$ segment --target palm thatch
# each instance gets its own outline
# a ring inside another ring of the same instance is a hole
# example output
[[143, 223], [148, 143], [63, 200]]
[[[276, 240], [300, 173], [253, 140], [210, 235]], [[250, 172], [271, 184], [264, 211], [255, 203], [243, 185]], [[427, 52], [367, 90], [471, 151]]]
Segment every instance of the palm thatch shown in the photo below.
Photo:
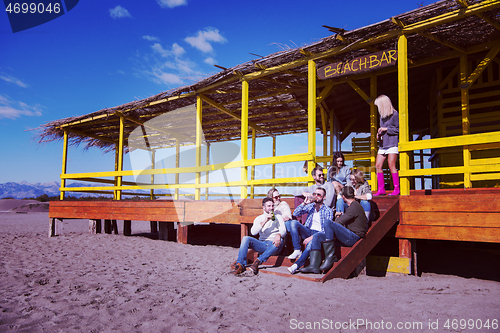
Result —
[[[282, 51], [223, 70], [194, 84], [173, 89], [148, 98], [101, 110], [85, 115], [57, 120], [41, 126], [38, 142], [48, 142], [61, 139], [67, 129], [71, 145], [83, 144], [85, 148], [96, 147], [106, 150], [113, 150], [118, 141], [120, 116], [126, 116], [125, 137], [130, 141], [129, 134], [144, 123], [158, 116], [196, 103], [196, 95], [202, 95], [213, 103], [204, 103], [202, 121], [206, 142], [216, 142], [240, 139], [240, 121], [237, 117], [241, 114], [241, 80], [249, 81], [249, 120], [263, 131], [257, 131], [257, 136], [280, 135], [307, 132], [307, 82], [308, 60], [315, 60], [318, 68], [327, 64], [354, 58], [381, 50], [394, 49], [399, 35], [405, 33], [408, 39], [409, 77], [410, 130], [422, 130], [428, 126], [429, 85], [437, 67], [445, 68], [457, 64], [460, 54], [468, 54], [468, 60], [482, 59], [487, 50], [500, 41], [500, 1], [460, 0], [443, 0], [368, 26], [350, 31], [329, 28], [337, 33], [309, 45]], [[328, 116], [334, 111], [342, 129], [355, 118], [351, 130], [355, 132], [369, 132], [369, 106], [347, 83], [344, 77], [318, 82], [318, 92], [332, 82], [335, 86], [333, 92], [322, 102]], [[378, 92], [390, 96], [393, 100], [397, 98], [397, 69], [393, 67], [377, 72]], [[147, 136], [156, 136], [156, 142], [163, 142], [163, 147], [173, 144], [167, 132], [174, 124], [168, 124], [162, 129], [148, 129]], [[370, 81], [367, 74], [349, 77], [364, 91], [369, 91]], [[323, 130], [321, 115], [318, 111], [318, 130]], [[429, 20], [438, 20], [436, 24], [428, 24]], [[471, 14], [470, 8], [480, 8]], [[225, 110], [230, 112], [221, 112], [221, 107]]]

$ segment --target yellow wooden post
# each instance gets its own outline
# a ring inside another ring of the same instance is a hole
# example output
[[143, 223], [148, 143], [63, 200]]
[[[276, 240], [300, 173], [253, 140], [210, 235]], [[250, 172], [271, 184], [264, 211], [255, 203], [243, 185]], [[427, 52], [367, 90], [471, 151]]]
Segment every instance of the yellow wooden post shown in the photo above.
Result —
[[[155, 152], [157, 152], [153, 149], [151, 152], [151, 169], [155, 169]], [[151, 189], [150, 192], [150, 199], [153, 200], [155, 199], [154, 194], [154, 189]], [[151, 184], [154, 185], [154, 179], [155, 175], [153, 173], [151, 176]]]
[[[272, 156], [275, 157], [276, 155], [276, 137], [273, 137], [273, 147]], [[274, 162], [272, 165], [272, 179], [275, 179], [276, 177], [276, 165]]]
[[[209, 165], [210, 163], [209, 158], [210, 160], [210, 146], [208, 142], [206, 144], [206, 151], [207, 149], [206, 158], [206, 165]], [[205, 200], [208, 200], [209, 198], [209, 187], [206, 187], [205, 192]], [[206, 175], [205, 173], [206, 178], [206, 182], [208, 185], [209, 181], [209, 171], [206, 171]]]
[[[124, 135], [124, 125], [125, 121], [124, 117], [120, 117], [120, 129], [119, 136], [118, 149], [117, 153], [118, 159], [116, 171], [120, 171], [119, 172], [123, 171], [123, 167]], [[122, 176], [117, 176], [116, 181], [116, 185], [120, 187], [122, 186]], [[117, 190], [116, 193], [116, 200], [121, 200], [121, 198], [122, 190]]]
[[[199, 168], [201, 165], [201, 155], [202, 133], [202, 101], [200, 96], [198, 94], [197, 98], [197, 102], [196, 125], [196, 139], [195, 137], [196, 145], [196, 168]], [[197, 187], [195, 189], [195, 200], [200, 200], [200, 187], [197, 186], [200, 185], [200, 181], [201, 173], [197, 171], [195, 174], [195, 183]]]
[[[178, 168], [179, 168], [180, 164], [180, 140], [178, 139], [176, 139], [176, 163], [175, 167]], [[174, 200], [178, 200], [179, 198], [179, 188], [176, 188], [175, 191]], [[178, 185], [179, 183], [180, 176], [178, 172], [175, 175], [175, 184]]]
[[329, 118], [330, 122], [330, 151], [329, 155], [333, 155], [334, 151], [334, 135], [337, 133], [334, 133], [334, 115], [333, 108], [330, 114]]
[[[115, 173], [119, 170], [118, 169], [119, 149], [119, 145], [117, 142], [115, 145], [115, 167], [114, 169]], [[116, 189], [113, 192], [113, 200], [117, 200], [118, 193]], [[114, 179], [114, 185], [115, 187], [118, 186], [118, 178], [115, 174]]]
[[377, 151], [377, 124], [378, 126], [377, 117], [377, 108], [374, 103], [377, 96], [377, 77], [374, 75], [370, 77], [370, 96], [371, 100], [370, 105], [370, 185], [373, 191], [378, 190], [377, 186], [376, 175], [376, 169], [375, 167]]
[[309, 60], [308, 63], [308, 151], [312, 156], [313, 160], [308, 162], [308, 173], [310, 174], [315, 166], [316, 162], [316, 65], [314, 60]]
[[[241, 124], [241, 157], [242, 161], [246, 161], [248, 156], [248, 115], [249, 107], [248, 109], [249, 95], [249, 85], [248, 81], [244, 80], [242, 82], [242, 93]], [[248, 180], [247, 167], [241, 167], [241, 181], [244, 182]], [[241, 192], [240, 196], [243, 200], [247, 198], [248, 194], [247, 186], [241, 186]]]
[[[62, 167], [62, 171], [61, 176], [65, 175], [67, 170], [67, 164], [68, 144], [68, 132], [64, 130], [63, 142], [63, 146]], [[63, 189], [66, 185], [66, 179], [61, 177], [61, 186]], [[60, 193], [60, 200], [64, 200], [65, 192], [66, 191], [61, 190]]]
[[[256, 131], [253, 127], [252, 129], [252, 157], [251, 155], [252, 160], [255, 159], [256, 153]], [[255, 180], [255, 166], [252, 166], [251, 169], [251, 180]], [[255, 192], [255, 187], [253, 184], [251, 187], [251, 197], [253, 200]]]
[[[401, 35], [398, 40], [398, 73], [399, 121], [399, 139], [400, 143], [404, 143], [409, 142], [408, 101], [408, 70], [407, 47], [407, 39], [405, 35]], [[409, 152], [400, 152], [400, 167], [401, 171], [409, 170]], [[401, 195], [410, 195], [410, 183], [407, 177], [400, 178]]]
[[[468, 74], [467, 55], [460, 55], [460, 76], [461, 100], [462, 122], [462, 135], [466, 135], [470, 133], [469, 105], [469, 90], [470, 86], [467, 82]], [[471, 154], [468, 146], [463, 146], [463, 157], [464, 167], [469, 167], [471, 159]], [[467, 171], [464, 175], [464, 188], [472, 188], [471, 177], [471, 173]]]

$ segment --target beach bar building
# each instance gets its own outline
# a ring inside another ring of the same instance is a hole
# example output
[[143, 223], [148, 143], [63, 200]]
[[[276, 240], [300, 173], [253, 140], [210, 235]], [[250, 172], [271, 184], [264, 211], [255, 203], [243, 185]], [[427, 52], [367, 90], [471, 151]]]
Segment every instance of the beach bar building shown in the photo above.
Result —
[[[378, 111], [373, 102], [378, 95], [385, 94], [391, 98], [400, 116], [399, 167], [402, 194], [398, 197], [377, 197], [374, 201], [380, 212], [365, 238], [342, 255], [342, 259], [320, 281], [339, 276], [347, 277], [376, 244], [391, 230], [399, 243], [399, 254], [395, 266], [406, 267], [408, 273], [415, 270], [415, 239], [500, 243], [500, 0], [443, 0], [359, 29], [349, 31], [325, 25], [332, 35], [306, 46], [288, 49], [229, 68], [218, 66], [220, 72], [191, 85], [174, 89], [151, 97], [77, 117], [62, 119], [43, 125], [40, 141], [63, 140], [61, 200], [50, 204], [51, 235], [56, 234], [57, 220], [77, 218], [89, 219], [100, 230], [100, 221], [105, 220], [107, 230], [118, 220], [124, 220], [124, 234], [130, 234], [131, 220], [152, 221], [152, 228], [158, 226], [160, 238], [166, 239], [174, 233], [173, 222], [179, 222], [176, 235], [179, 242], [187, 243], [188, 224], [195, 222], [241, 224], [242, 236], [248, 234], [248, 227], [262, 207], [255, 191], [261, 187], [306, 185], [313, 180], [308, 174], [277, 174], [276, 167], [282, 164], [307, 161], [309, 171], [318, 163], [326, 167], [331, 164], [332, 156], [351, 133], [359, 133], [351, 141], [352, 151], [344, 151], [345, 159], [365, 172], [373, 190], [377, 190], [375, 167], [377, 148]], [[115, 152], [115, 169], [104, 172], [67, 173], [68, 151], [71, 144]], [[285, 155], [277, 154], [276, 141], [288, 134], [304, 134], [307, 151]], [[149, 165], [138, 170], [123, 170], [124, 155], [137, 150], [147, 151]], [[65, 201], [65, 194], [74, 191], [113, 194], [113, 201]], [[224, 142], [233, 144], [224, 148], [229, 158], [218, 162], [210, 156], [212, 147]], [[181, 149], [191, 145], [194, 158], [191, 165], [183, 167]], [[160, 149], [174, 150], [169, 168], [156, 157]], [[208, 177], [211, 171], [235, 172], [239, 179]], [[272, 147], [270, 156], [256, 158], [262, 141]], [[218, 198], [216, 188], [232, 188], [231, 200]], [[255, 169], [267, 165], [271, 171], [267, 177], [256, 177]], [[130, 195], [138, 195], [136, 190], [143, 190], [144, 201], [122, 200]], [[89, 183], [87, 187], [72, 187], [65, 185], [68, 180]], [[286, 261], [276, 259], [275, 265], [287, 265]], [[169, 181], [158, 182], [159, 176], [167, 176]], [[183, 176], [190, 175], [192, 181], [182, 181]], [[190, 201], [185, 198], [188, 190], [192, 191]], [[323, 151], [317, 151], [317, 145], [323, 144]]]

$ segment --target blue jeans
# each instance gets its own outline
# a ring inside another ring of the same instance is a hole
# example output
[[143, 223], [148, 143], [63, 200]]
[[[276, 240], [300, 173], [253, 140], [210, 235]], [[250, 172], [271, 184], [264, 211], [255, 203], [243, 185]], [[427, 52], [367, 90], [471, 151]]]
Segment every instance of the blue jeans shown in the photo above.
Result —
[[279, 248], [275, 246], [272, 241], [261, 241], [253, 237], [245, 236], [242, 240], [240, 245], [237, 262], [246, 267], [247, 261], [247, 255], [248, 249], [252, 249], [260, 254], [258, 258], [262, 264], [263, 263], [268, 260], [270, 256], [280, 253], [283, 247], [284, 243], [282, 240]]
[[353, 246], [360, 238], [360, 237], [345, 227], [330, 220], [326, 221], [324, 227], [325, 233], [318, 232], [313, 235], [313, 239], [308, 243], [303, 253], [295, 263], [299, 268], [303, 265], [308, 257], [311, 250], [321, 250], [321, 244], [326, 241], [335, 240], [336, 244], [339, 244], [343, 246], [349, 247]]
[[[348, 206], [341, 197], [340, 199], [337, 199], [336, 207], [336, 211], [344, 213], [346, 209]], [[365, 212], [370, 212], [371, 210], [371, 206], [369, 201], [365, 200], [361, 200], [359, 201]]]
[[304, 265], [304, 264], [306, 260], [309, 256], [310, 251], [314, 250], [318, 250], [321, 251], [321, 244], [326, 240], [326, 236], [325, 233], [319, 232], [316, 231], [313, 235], [313, 237], [311, 241], [307, 244], [303, 252], [300, 257], [299, 257], [295, 263], [299, 268]]
[[350, 230], [340, 224], [330, 220], [324, 224], [325, 234], [326, 240], [335, 240], [343, 246], [350, 247], [354, 245], [360, 238], [359, 236], [354, 233]]
[[318, 232], [319, 231], [309, 229], [296, 220], [288, 220], [285, 224], [286, 230], [290, 233], [294, 250], [300, 250], [301, 248], [300, 242], [300, 238], [305, 239], [309, 237]]

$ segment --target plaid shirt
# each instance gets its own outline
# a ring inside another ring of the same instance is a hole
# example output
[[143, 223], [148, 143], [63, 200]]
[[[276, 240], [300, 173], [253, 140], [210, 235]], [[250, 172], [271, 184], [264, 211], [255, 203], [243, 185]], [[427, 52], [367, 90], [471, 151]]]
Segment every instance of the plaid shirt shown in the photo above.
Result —
[[[296, 207], [293, 214], [295, 216], [300, 216], [306, 213], [309, 214], [304, 225], [305, 226], [310, 229], [315, 211], [315, 203], [310, 203], [306, 205], [302, 204]], [[333, 211], [323, 203], [320, 208], [319, 213], [320, 214], [321, 232], [324, 233], [324, 225], [327, 220], [333, 220]]]

